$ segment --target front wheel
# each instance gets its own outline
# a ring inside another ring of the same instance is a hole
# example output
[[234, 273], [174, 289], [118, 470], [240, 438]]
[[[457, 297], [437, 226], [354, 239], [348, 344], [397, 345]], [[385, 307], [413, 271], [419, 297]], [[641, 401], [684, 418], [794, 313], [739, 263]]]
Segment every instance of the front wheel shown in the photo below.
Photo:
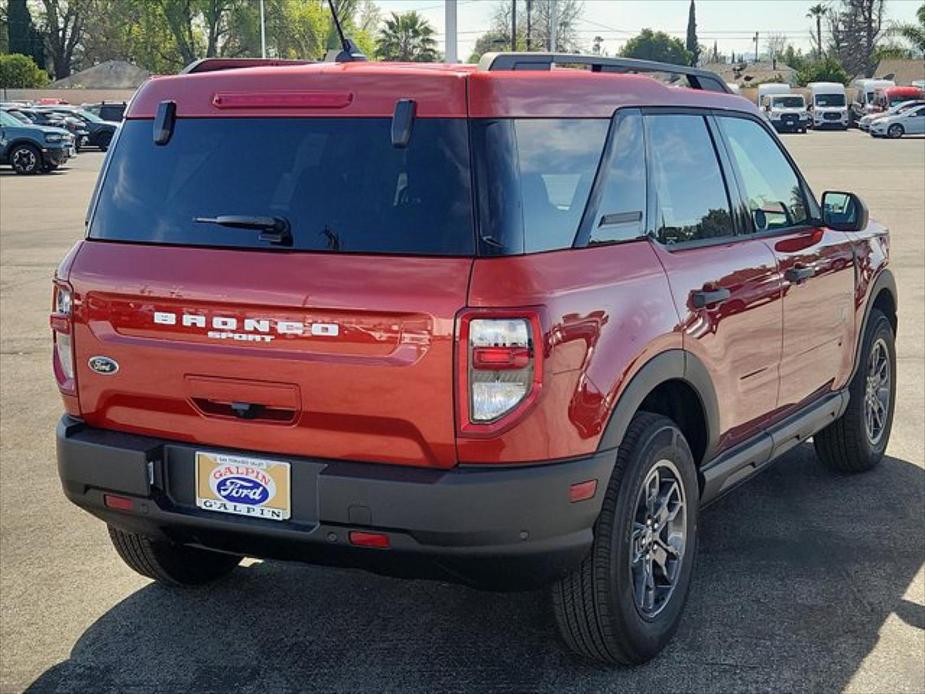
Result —
[[42, 170], [42, 161], [41, 154], [37, 148], [29, 144], [21, 144], [14, 147], [9, 156], [9, 160], [13, 169], [17, 174], [24, 175], [36, 174]]
[[606, 490], [602, 510], [594, 529], [594, 540], [590, 552], [579, 567], [552, 587], [552, 599], [557, 626], [567, 646], [579, 655], [601, 662], [627, 665], [644, 663], [662, 650], [677, 629], [688, 592], [696, 548], [699, 494], [695, 464], [684, 436], [671, 419], [642, 411], [634, 417], [618, 450], [614, 470]]
[[170, 586], [195, 586], [211, 582], [227, 575], [238, 565], [242, 557], [177, 544], [164, 540], [157, 540], [143, 535], [127, 532], [108, 526], [111, 541], [123, 561], [132, 569], [138, 573]]
[[849, 386], [849, 403], [843, 415], [814, 436], [814, 446], [818, 457], [827, 467], [844, 472], [862, 472], [874, 468], [883, 457], [891, 432], [895, 400], [895, 349], [893, 328], [887, 316], [877, 309], [872, 309], [861, 348], [860, 365]]
[[888, 136], [893, 139], [901, 138], [904, 134], [904, 129], [902, 125], [898, 124], [893, 124], [888, 128], [887, 133]]

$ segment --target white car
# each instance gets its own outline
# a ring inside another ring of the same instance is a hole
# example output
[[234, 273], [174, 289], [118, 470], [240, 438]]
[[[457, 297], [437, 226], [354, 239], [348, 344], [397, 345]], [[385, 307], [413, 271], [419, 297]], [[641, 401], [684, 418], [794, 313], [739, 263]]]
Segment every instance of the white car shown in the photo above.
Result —
[[904, 135], [919, 134], [925, 134], [925, 104], [903, 112], [875, 120], [871, 123], [870, 134], [875, 137], [899, 138]]
[[921, 105], [925, 105], [925, 101], [921, 100], [911, 100], [903, 102], [892, 107], [885, 112], [869, 114], [863, 117], [858, 121], [858, 125], [861, 130], [868, 131], [873, 121], [900, 113], [904, 112], [909, 109]]

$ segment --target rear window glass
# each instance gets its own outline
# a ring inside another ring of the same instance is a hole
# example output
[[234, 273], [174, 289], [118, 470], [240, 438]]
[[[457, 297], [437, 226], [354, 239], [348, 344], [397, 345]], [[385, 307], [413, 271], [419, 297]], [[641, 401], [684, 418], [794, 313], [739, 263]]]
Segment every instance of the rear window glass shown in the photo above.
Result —
[[168, 145], [154, 145], [151, 120], [125, 122], [101, 189], [89, 232], [90, 238], [136, 242], [225, 247], [267, 248], [274, 247], [258, 239], [258, 230], [231, 228], [193, 220], [228, 215], [283, 217], [290, 223], [295, 250], [437, 255], [472, 255], [474, 247], [467, 125], [465, 119], [417, 119], [407, 148], [391, 146], [391, 119], [311, 118], [179, 119]]
[[473, 122], [473, 140], [479, 159], [479, 184], [480, 226], [484, 252], [490, 254], [530, 253], [572, 247], [583, 214], [601, 157], [610, 121], [606, 119], [516, 119], [512, 120], [479, 120]]

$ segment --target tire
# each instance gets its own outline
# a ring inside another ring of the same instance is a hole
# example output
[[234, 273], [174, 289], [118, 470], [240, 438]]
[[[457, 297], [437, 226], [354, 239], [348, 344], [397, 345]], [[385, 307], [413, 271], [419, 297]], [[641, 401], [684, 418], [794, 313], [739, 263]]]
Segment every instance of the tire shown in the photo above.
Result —
[[[890, 437], [895, 404], [896, 382], [896, 360], [893, 328], [887, 317], [877, 309], [872, 309], [868, 321], [861, 350], [860, 365], [849, 386], [849, 403], [843, 415], [814, 436], [814, 447], [821, 462], [831, 469], [842, 472], [863, 472], [874, 468], [882, 459]], [[884, 388], [880, 382], [869, 381], [873, 374], [880, 375], [879, 355], [885, 356], [887, 384]], [[867, 418], [870, 411], [879, 409], [873, 399], [885, 410], [872, 420], [874, 426], [869, 426]], [[869, 382], [872, 389], [868, 393]]]
[[892, 139], [896, 139], [901, 138], [904, 134], [904, 127], [900, 124], [896, 123], [887, 128], [887, 136]]
[[164, 540], [155, 540], [146, 536], [127, 532], [108, 526], [110, 538], [121, 559], [133, 570], [160, 583], [174, 587], [203, 585], [228, 575], [239, 563], [243, 557], [175, 544]]
[[9, 161], [13, 169], [17, 174], [24, 175], [32, 175], [38, 173], [42, 170], [42, 159], [41, 152], [34, 146], [30, 144], [24, 143], [15, 146], [9, 154]]
[[[646, 662], [661, 651], [677, 629], [688, 592], [696, 550], [699, 492], [696, 467], [684, 436], [671, 420], [660, 415], [641, 412], [634, 417], [618, 450], [616, 464], [605, 493], [602, 510], [594, 529], [594, 540], [589, 554], [573, 573], [558, 581], [551, 589], [554, 614], [560, 634], [568, 648], [587, 659], [613, 664], [631, 665]], [[663, 585], [661, 597], [654, 595], [649, 606], [649, 591], [640, 590], [647, 565], [658, 571], [659, 576], [649, 575], [665, 584], [666, 543], [676, 549], [681, 544], [680, 558], [673, 567], [674, 577], [670, 590]], [[646, 489], [651, 489], [651, 475], [658, 473], [659, 506], [672, 513], [671, 495], [666, 494], [668, 504], [661, 497], [661, 491], [675, 490], [673, 513], [667, 522], [649, 527]], [[662, 555], [664, 564], [658, 565], [658, 559], [646, 562], [645, 546], [656, 549], [650, 556]], [[667, 543], [666, 530], [676, 537], [683, 524], [682, 542]], [[652, 537], [658, 537], [661, 544], [651, 544]]]

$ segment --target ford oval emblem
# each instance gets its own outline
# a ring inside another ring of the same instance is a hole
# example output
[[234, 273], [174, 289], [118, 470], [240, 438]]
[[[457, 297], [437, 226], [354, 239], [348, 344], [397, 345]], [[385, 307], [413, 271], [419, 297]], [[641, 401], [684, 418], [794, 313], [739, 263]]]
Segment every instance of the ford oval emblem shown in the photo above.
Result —
[[260, 505], [266, 502], [271, 497], [271, 489], [266, 485], [255, 479], [239, 475], [232, 475], [218, 480], [214, 487], [214, 491], [225, 500], [234, 503], [241, 503], [251, 505]]
[[119, 369], [119, 365], [115, 360], [105, 356], [93, 356], [88, 361], [88, 365], [91, 370], [99, 374], [106, 375], [114, 375]]

